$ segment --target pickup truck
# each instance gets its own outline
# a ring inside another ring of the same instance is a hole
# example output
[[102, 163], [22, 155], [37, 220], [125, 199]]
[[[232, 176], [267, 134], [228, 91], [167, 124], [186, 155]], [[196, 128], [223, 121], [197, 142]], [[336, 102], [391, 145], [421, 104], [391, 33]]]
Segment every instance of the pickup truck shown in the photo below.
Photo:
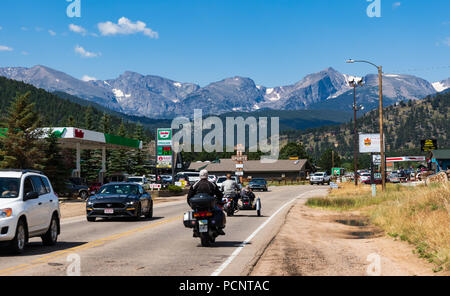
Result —
[[312, 174], [310, 177], [310, 183], [311, 185], [318, 184], [322, 184], [322, 185], [326, 184], [330, 185], [331, 180], [331, 176], [327, 175], [327, 173], [325, 172], [317, 172], [319, 173]]

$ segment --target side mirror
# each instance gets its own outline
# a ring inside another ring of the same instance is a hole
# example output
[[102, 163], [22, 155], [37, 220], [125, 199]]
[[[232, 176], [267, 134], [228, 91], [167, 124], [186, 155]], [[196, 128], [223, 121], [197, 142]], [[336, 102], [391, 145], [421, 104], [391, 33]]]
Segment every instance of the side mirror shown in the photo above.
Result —
[[28, 192], [24, 197], [24, 201], [30, 200], [37, 199], [39, 198], [39, 194], [36, 192]]

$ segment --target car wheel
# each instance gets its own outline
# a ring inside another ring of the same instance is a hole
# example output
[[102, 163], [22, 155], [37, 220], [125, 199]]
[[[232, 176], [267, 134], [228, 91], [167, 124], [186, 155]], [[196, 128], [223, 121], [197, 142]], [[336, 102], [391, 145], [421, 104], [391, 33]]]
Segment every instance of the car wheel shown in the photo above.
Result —
[[84, 200], [85, 200], [89, 197], [89, 193], [88, 192], [83, 190], [83, 191], [80, 192], [80, 198]]
[[58, 233], [58, 219], [54, 216], [53, 216], [48, 230], [46, 234], [41, 237], [42, 240], [44, 245], [47, 246], [52, 246], [56, 244], [57, 243]]
[[145, 217], [148, 219], [154, 218], [153, 217], [153, 201], [150, 206], [150, 208], [147, 213]]
[[20, 220], [17, 225], [16, 232], [14, 239], [10, 242], [9, 248], [12, 253], [17, 254], [22, 254], [25, 248], [27, 240], [27, 233], [26, 226], [23, 220]]
[[90, 222], [95, 222], [96, 221], [96, 217], [87, 217], [87, 221]]
[[135, 221], [139, 221], [142, 215], [142, 209], [140, 203], [136, 211], [136, 216], [134, 218]]

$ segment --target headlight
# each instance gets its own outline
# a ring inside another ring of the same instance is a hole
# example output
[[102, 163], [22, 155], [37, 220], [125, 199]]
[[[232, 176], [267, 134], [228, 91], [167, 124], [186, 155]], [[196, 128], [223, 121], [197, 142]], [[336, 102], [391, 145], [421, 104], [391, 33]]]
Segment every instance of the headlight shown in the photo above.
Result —
[[88, 201], [87, 204], [87, 206], [92, 206], [93, 204], [93, 202], [92, 201]]
[[131, 201], [127, 202], [127, 205], [133, 205], [137, 202], [135, 201]]
[[12, 213], [12, 209], [10, 208], [6, 208], [8, 209], [1, 209], [0, 212], [0, 218], [4, 218], [11, 217]]

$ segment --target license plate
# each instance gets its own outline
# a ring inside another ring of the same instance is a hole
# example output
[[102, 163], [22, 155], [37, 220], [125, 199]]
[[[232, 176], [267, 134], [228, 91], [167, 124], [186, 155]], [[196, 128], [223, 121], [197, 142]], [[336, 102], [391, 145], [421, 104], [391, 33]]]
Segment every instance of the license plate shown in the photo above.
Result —
[[105, 209], [104, 212], [106, 214], [114, 214], [114, 209]]
[[203, 233], [208, 232], [208, 220], [200, 220], [199, 223], [199, 232]]

